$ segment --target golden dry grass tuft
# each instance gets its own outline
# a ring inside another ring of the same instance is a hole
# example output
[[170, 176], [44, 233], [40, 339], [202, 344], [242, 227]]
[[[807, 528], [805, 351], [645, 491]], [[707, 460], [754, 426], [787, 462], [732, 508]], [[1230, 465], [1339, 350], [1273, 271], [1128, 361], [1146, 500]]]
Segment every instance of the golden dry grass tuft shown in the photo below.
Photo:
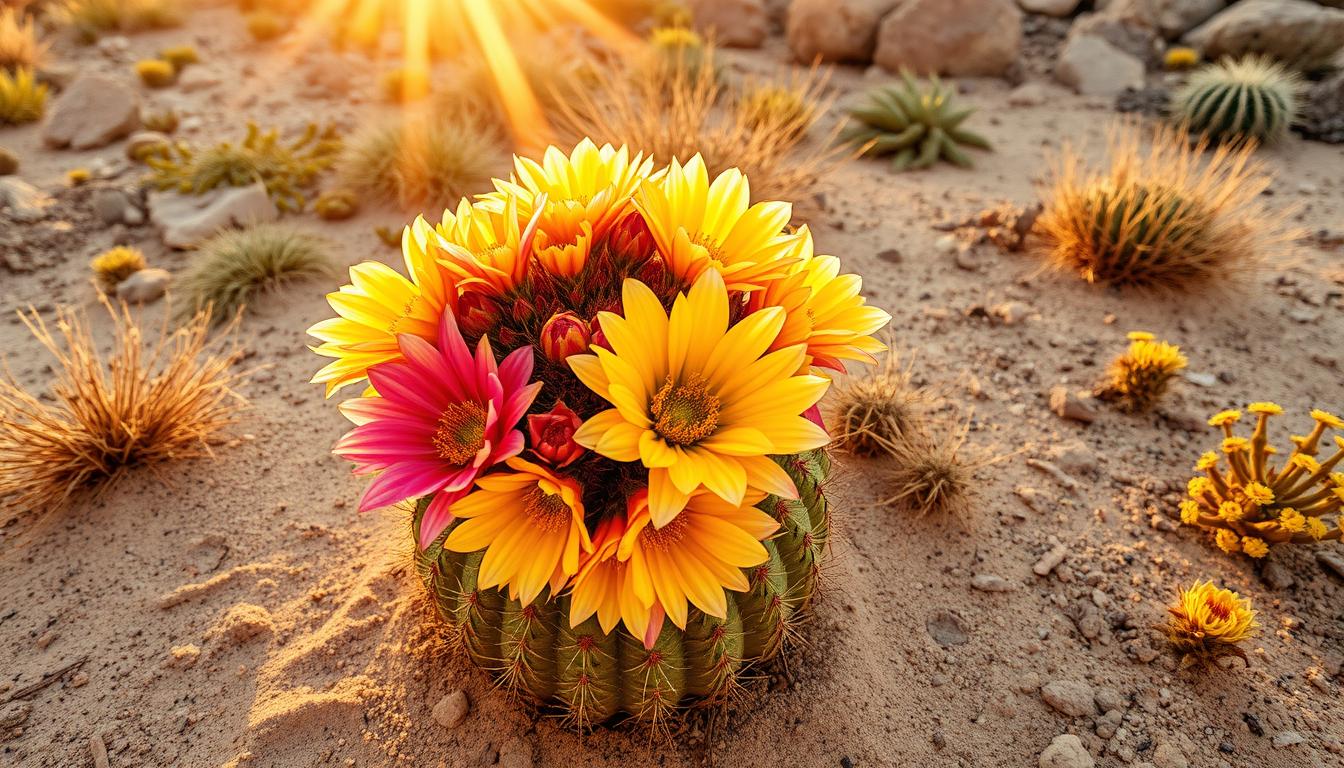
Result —
[[593, 87], [578, 92], [574, 99], [557, 104], [557, 128], [563, 142], [575, 142], [586, 135], [599, 144], [625, 145], [665, 163], [675, 158], [684, 162], [699, 152], [713, 176], [736, 166], [750, 179], [753, 200], [798, 200], [810, 192], [814, 181], [849, 157], [850, 151], [829, 141], [808, 140], [808, 133], [833, 101], [826, 88], [828, 74], [815, 66], [776, 85], [790, 89], [805, 106], [800, 110], [776, 110], [765, 115], [741, 109], [717, 109], [726, 92], [715, 72], [713, 46], [705, 46], [703, 61], [694, 67], [595, 67]]
[[889, 353], [880, 367], [849, 379], [836, 389], [830, 404], [828, 421], [835, 431], [834, 444], [837, 449], [868, 458], [893, 455], [907, 441], [921, 432], [929, 409], [935, 398], [927, 388], [917, 386], [912, 383], [914, 362], [912, 357], [901, 363], [896, 354]]
[[80, 40], [87, 43], [95, 42], [101, 34], [112, 32], [130, 33], [150, 29], [164, 29], [178, 26], [182, 23], [183, 12], [178, 0], [66, 0], [65, 4], [54, 9], [54, 17], [73, 31]]
[[436, 213], [456, 204], [459, 199], [487, 188], [495, 171], [503, 165], [503, 153], [497, 132], [477, 119], [465, 116], [451, 116], [435, 120], [419, 117], [409, 117], [365, 130], [349, 142], [337, 167], [344, 184], [365, 200], [399, 206], [402, 210]]
[[1006, 457], [968, 457], [964, 450], [970, 427], [969, 417], [946, 424], [929, 424], [926, 429], [902, 442], [891, 453], [882, 477], [883, 487], [888, 489], [889, 494], [878, 502], [883, 506], [902, 506], [921, 516], [929, 515], [942, 516], [951, 515], [964, 516], [975, 498], [976, 476], [978, 471]]
[[1088, 168], [1079, 153], [1067, 148], [1060, 158], [1037, 227], [1049, 247], [1048, 260], [1055, 268], [1080, 275], [1085, 281], [1146, 288], [1197, 290], [1259, 268], [1290, 236], [1282, 227], [1284, 215], [1270, 213], [1258, 197], [1272, 182], [1264, 167], [1250, 157], [1254, 146], [1220, 146], [1211, 150], [1203, 139], [1192, 145], [1183, 130], [1163, 127], [1153, 132], [1149, 148], [1143, 148], [1145, 133], [1136, 125], [1127, 122], [1111, 132], [1108, 169]]
[[48, 86], [38, 82], [32, 70], [24, 68], [16, 71], [12, 74], [4, 70], [0, 70], [0, 126], [9, 124], [14, 125], [32, 122], [41, 119], [45, 111], [48, 94]]
[[20, 314], [23, 322], [55, 359], [50, 394], [29, 391], [6, 369], [0, 383], [0, 500], [6, 508], [22, 515], [49, 508], [81, 492], [101, 493], [134, 467], [156, 465], [169, 460], [209, 456], [221, 429], [234, 422], [245, 402], [235, 389], [247, 375], [232, 370], [241, 353], [229, 328], [213, 341], [209, 336], [210, 316], [202, 311], [176, 331], [161, 326], [156, 339], [147, 343], [144, 331], [124, 304], [117, 307], [103, 300], [115, 330], [110, 354], [103, 356], [91, 335], [89, 319], [78, 309], [59, 308], [53, 328], [34, 311]]
[[11, 7], [0, 7], [0, 70], [7, 70], [12, 72], [21, 68], [35, 68], [43, 62], [48, 45], [39, 39], [33, 18], [24, 13], [20, 9]]

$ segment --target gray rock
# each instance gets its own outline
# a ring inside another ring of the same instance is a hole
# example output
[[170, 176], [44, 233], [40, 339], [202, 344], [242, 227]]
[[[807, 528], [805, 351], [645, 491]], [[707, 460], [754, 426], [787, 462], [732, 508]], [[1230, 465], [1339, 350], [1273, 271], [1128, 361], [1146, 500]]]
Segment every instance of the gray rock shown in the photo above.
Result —
[[1044, 85], [1038, 82], [1026, 82], [1014, 89], [1008, 96], [1008, 102], [1010, 106], [1019, 107], [1031, 107], [1043, 105], [1048, 101], [1049, 96]]
[[122, 190], [114, 188], [102, 188], [93, 192], [90, 199], [90, 204], [94, 211], [104, 224], [112, 224], [125, 223], [127, 212], [135, 207], [126, 193]]
[[1344, 556], [1334, 552], [1322, 550], [1317, 552], [1316, 557], [1319, 564], [1327, 570], [1332, 572], [1340, 578], [1344, 578]]
[[1244, 0], [1233, 4], [1187, 34], [1184, 41], [1201, 50], [1207, 60], [1250, 53], [1264, 53], [1296, 67], [1308, 69], [1325, 66], [1344, 45], [1344, 10], [1324, 7], [1308, 0]]
[[450, 730], [457, 728], [466, 718], [470, 709], [470, 703], [464, 691], [460, 690], [455, 690], [442, 698], [432, 709], [431, 716], [441, 727]]
[[1058, 80], [1083, 95], [1113, 97], [1126, 90], [1143, 88], [1145, 82], [1145, 66], [1138, 58], [1116, 47], [1100, 36], [1084, 34], [1070, 34], [1056, 64], [1055, 73]]
[[892, 73], [907, 68], [921, 74], [937, 74], [953, 76], [1000, 76], [1016, 63], [1022, 46], [1022, 13], [1012, 0], [905, 0], [884, 17], [878, 32], [873, 58], [875, 63]]
[[279, 212], [269, 198], [262, 182], [243, 187], [221, 187], [202, 195], [184, 195], [173, 192], [151, 192], [149, 196], [150, 221], [163, 228], [163, 243], [175, 248], [188, 248], [198, 244], [224, 228], [252, 223], [275, 221], [279, 216]]
[[794, 0], [789, 7], [786, 23], [786, 35], [791, 51], [800, 62], [809, 63], [819, 55], [824, 61], [866, 63], [871, 61], [876, 46], [878, 26], [883, 17], [902, 0]]
[[54, 148], [90, 149], [103, 146], [129, 134], [139, 126], [139, 97], [136, 91], [123, 81], [99, 75], [87, 75], [79, 78], [56, 99], [42, 128], [41, 134], [44, 144]]
[[1293, 731], [1285, 731], [1275, 734], [1272, 738], [1271, 742], [1275, 748], [1285, 748], [1302, 744], [1306, 741], [1300, 733]]
[[1107, 687], [1102, 687], [1095, 690], [1094, 700], [1099, 710], [1103, 712], [1109, 712], [1115, 710], [1124, 711], [1127, 707], [1127, 701], [1123, 695], [1115, 688]]
[[1097, 413], [1090, 403], [1092, 399], [1088, 394], [1075, 392], [1066, 386], [1060, 385], [1052, 388], [1049, 394], [1049, 404], [1052, 411], [1062, 418], [1079, 422], [1088, 425], [1097, 419]]
[[171, 273], [164, 269], [151, 267], [137, 271], [117, 285], [116, 290], [117, 297], [129, 303], [150, 303], [162, 297], [172, 279]]
[[1054, 738], [1050, 745], [1042, 752], [1039, 758], [1039, 768], [1094, 768], [1095, 762], [1091, 755], [1087, 750], [1078, 736], [1071, 734], [1064, 734]]
[[205, 66], [196, 65], [187, 68], [177, 79], [176, 86], [182, 93], [191, 93], [216, 87], [223, 82], [223, 77]]
[[729, 47], [759, 48], [770, 30], [764, 0], [686, 0], [686, 6], [691, 12], [695, 27], [713, 38], [717, 44]]
[[1080, 440], [1075, 440], [1053, 445], [1048, 452], [1049, 459], [1059, 468], [1070, 475], [1091, 475], [1097, 471], [1097, 457], [1093, 450]]
[[943, 610], [935, 613], [926, 620], [926, 628], [931, 637], [941, 646], [948, 647], [963, 645], [970, 641], [969, 635], [964, 621], [955, 613]]
[[1117, 730], [1123, 722], [1123, 712], [1117, 709], [1113, 709], [1108, 711], [1101, 717], [1097, 719], [1094, 727], [1094, 731], [1100, 738], [1108, 740], [1114, 736]]
[[1295, 581], [1292, 571], [1275, 558], [1264, 561], [1261, 571], [1261, 576], [1268, 585], [1275, 589], [1281, 590], [1286, 589], [1294, 585]]
[[1042, 700], [1052, 708], [1064, 714], [1075, 717], [1095, 714], [1094, 692], [1090, 684], [1081, 680], [1059, 680], [1046, 683], [1041, 689]]
[[1016, 590], [1016, 585], [1004, 578], [993, 574], [983, 574], [977, 574], [972, 578], [971, 585], [974, 589], [984, 592], [997, 593], [1010, 592]]
[[22, 222], [32, 222], [40, 220], [47, 215], [47, 208], [53, 204], [54, 200], [40, 190], [18, 177], [2, 177], [0, 181], [0, 209], [8, 208], [12, 219]]
[[1018, 4], [1024, 11], [1058, 17], [1068, 17], [1080, 6], [1081, 0], [1017, 0]]
[[1159, 30], [1169, 40], [1177, 39], [1182, 35], [1207, 20], [1226, 7], [1228, 0], [1152, 0], [1158, 6], [1156, 18]]

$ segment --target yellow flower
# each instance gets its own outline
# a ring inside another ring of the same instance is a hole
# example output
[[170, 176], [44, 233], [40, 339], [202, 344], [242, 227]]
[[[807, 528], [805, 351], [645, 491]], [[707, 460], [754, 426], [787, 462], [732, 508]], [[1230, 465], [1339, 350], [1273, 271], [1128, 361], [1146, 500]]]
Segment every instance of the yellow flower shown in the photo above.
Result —
[[663, 527], [684, 508], [693, 491], [703, 486], [733, 505], [741, 504], [749, 487], [795, 499], [798, 491], [788, 476], [768, 455], [797, 453], [827, 445], [828, 433], [801, 415], [822, 397], [830, 382], [814, 375], [795, 375], [806, 355], [803, 344], [766, 353], [784, 321], [784, 311], [774, 307], [750, 313], [729, 328], [729, 300], [723, 279], [714, 269], [703, 273], [688, 293], [678, 296], [669, 317], [652, 291], [637, 280], [627, 279], [623, 286], [624, 317], [606, 311], [597, 318], [612, 351], [594, 345], [593, 354], [568, 357], [569, 366], [584, 384], [615, 406], [588, 419], [573, 436], [580, 445], [619, 462], [641, 461], [649, 470], [649, 503], [654, 526]]
[[1306, 530], [1313, 539], [1319, 541], [1329, 533], [1329, 529], [1323, 521], [1315, 517], [1311, 517], [1306, 519]]
[[1156, 339], [1155, 335], [1153, 333], [1145, 331], [1131, 331], [1127, 333], [1127, 339], [1134, 341], [1152, 341]]
[[1255, 402], [1247, 406], [1247, 410], [1253, 413], [1267, 415], [1277, 415], [1283, 413], [1283, 408], [1275, 403], [1269, 402]]
[[1304, 454], [1295, 454], [1290, 457], [1289, 461], [1290, 465], [1297, 467], [1298, 469], [1312, 474], [1320, 468], [1320, 463], [1314, 457]]
[[1216, 587], [1210, 582], [1197, 582], [1188, 589], [1180, 590], [1177, 602], [1168, 609], [1169, 617], [1166, 631], [1171, 642], [1178, 648], [1184, 650], [1206, 649], [1213, 644], [1236, 644], [1252, 636], [1259, 627], [1251, 602], [1232, 591]]
[[727, 502], [711, 493], [701, 492], [693, 494], [682, 511], [661, 527], [655, 525], [647, 493], [640, 492], [631, 498], [627, 515], [629, 523], [620, 543], [617, 557], [628, 562], [635, 595], [644, 606], [659, 604], [676, 626], [684, 629], [690, 603], [711, 617], [727, 618], [727, 598], [724, 590], [747, 591], [751, 586], [742, 570], [765, 563], [769, 555], [760, 541], [774, 534], [780, 526], [772, 516], [750, 505], [764, 497], [759, 493], [748, 495], [740, 505]]
[[1225, 529], [1221, 529], [1216, 532], [1215, 539], [1217, 546], [1226, 553], [1230, 554], [1236, 552], [1240, 549], [1239, 542], [1239, 538], [1234, 532]]
[[1326, 426], [1337, 429], [1344, 429], [1344, 420], [1333, 414], [1319, 409], [1313, 409], [1310, 414], [1313, 419]]
[[505, 294], [522, 283], [527, 273], [539, 211], [534, 213], [531, 221], [521, 220], [519, 209], [523, 202], [511, 196], [499, 201], [482, 201], [473, 203], [463, 198], [455, 211], [445, 210], [439, 223], [430, 229], [421, 217], [412, 227], [426, 252], [436, 259], [459, 294], [474, 291], [493, 296]]
[[312, 350], [317, 354], [334, 359], [314, 375], [311, 382], [325, 384], [328, 397], [344, 386], [364, 379], [370, 366], [402, 358], [396, 335], [410, 333], [434, 344], [437, 340], [442, 312], [456, 298], [452, 282], [427, 254], [423, 243], [427, 227], [410, 227], [403, 234], [403, 252], [409, 279], [383, 263], [368, 261], [349, 268], [351, 282], [326, 297], [338, 316], [315, 324], [307, 332], [322, 342]]
[[790, 256], [798, 259], [785, 277], [768, 283], [765, 288], [750, 295], [748, 310], [754, 311], [770, 307], [781, 307], [786, 312], [784, 325], [769, 350], [774, 351], [798, 344], [806, 344], [807, 354], [801, 370], [826, 368], [843, 372], [845, 360], [874, 362], [874, 354], [887, 348], [872, 336], [890, 321], [890, 315], [880, 308], [868, 306], [861, 292], [862, 279], [856, 274], [839, 274], [840, 262], [834, 256], [814, 255], [811, 232], [805, 226], [799, 229], [798, 249]]
[[466, 519], [451, 531], [443, 546], [449, 551], [472, 552], [484, 549], [477, 581], [481, 588], [507, 585], [510, 598], [529, 605], [549, 583], [552, 598], [578, 570], [580, 551], [591, 552], [594, 546], [585, 527], [582, 489], [578, 483], [518, 457], [507, 460], [508, 467], [515, 471], [487, 474], [476, 479], [477, 490], [452, 505], [453, 516]]
[[1203, 453], [1195, 466], [1196, 471], [1205, 471], [1217, 465], [1220, 459], [1219, 455], [1214, 452], [1211, 451]]
[[1243, 414], [1237, 410], [1224, 410], [1210, 418], [1208, 422], [1210, 426], [1218, 427], [1232, 424], [1239, 420]]
[[1181, 502], [1180, 507], [1180, 516], [1183, 523], [1189, 525], [1193, 525], [1197, 524], [1200, 511], [1199, 503], [1191, 500], [1186, 500]]
[[1275, 497], [1272, 490], [1263, 484], [1258, 482], [1251, 482], [1242, 489], [1247, 499], [1259, 506], [1266, 506], [1273, 503]]
[[1249, 446], [1249, 442], [1246, 438], [1240, 437], [1228, 437], [1223, 440], [1221, 445], [1222, 449], [1225, 453], [1232, 453], [1240, 451], [1247, 450]]
[[1213, 486], [1212, 482], [1208, 477], [1197, 476], [1190, 479], [1187, 487], [1189, 496], [1197, 499], [1204, 494], [1213, 490]]
[[643, 604], [635, 594], [631, 572], [627, 562], [617, 557], [620, 542], [627, 529], [624, 514], [603, 519], [593, 537], [594, 549], [583, 560], [573, 580], [569, 619], [571, 628], [578, 626], [595, 613], [603, 633], [610, 633], [622, 620], [632, 636], [643, 639], [646, 647], [652, 647], [662, 623], [664, 612], [656, 602], [652, 606]]
[[496, 191], [481, 198], [494, 210], [503, 212], [509, 200], [517, 200], [517, 216], [531, 220], [536, 204], [540, 206], [533, 251], [542, 268], [556, 275], [575, 276], [583, 269], [594, 241], [602, 238], [628, 207], [631, 197], [641, 182], [650, 176], [653, 160], [637, 153], [632, 159], [626, 147], [616, 149], [608, 144], [599, 149], [591, 139], [585, 137], [568, 156], [554, 146], [547, 149], [540, 163], [525, 157], [516, 157], [514, 174], [510, 181], [495, 180]]
[[[1330, 480], [1336, 487], [1344, 487], [1344, 472], [1333, 472], [1328, 475]], [[1316, 468], [1319, 469], [1319, 463]]]
[[737, 168], [725, 171], [710, 183], [704, 162], [698, 153], [684, 167], [674, 159], [661, 181], [644, 181], [633, 199], [672, 275], [689, 285], [707, 270], [717, 270], [730, 290], [758, 290], [769, 281], [784, 277], [792, 263], [787, 257], [798, 248], [799, 235], [783, 233], [792, 215], [790, 204], [782, 202], [761, 202], [750, 206], [749, 182]]
[[1218, 512], [1219, 517], [1230, 522], [1239, 520], [1244, 516], [1244, 511], [1241, 505], [1234, 501], [1225, 501], [1220, 504]]
[[1242, 539], [1243, 551], [1248, 555], [1255, 558], [1264, 558], [1268, 553], [1268, 546], [1262, 539], [1255, 537], [1247, 536]]
[[1280, 527], [1290, 532], [1301, 532], [1307, 527], [1306, 518], [1294, 509], [1290, 508], [1285, 508], [1280, 512], [1279, 521]]

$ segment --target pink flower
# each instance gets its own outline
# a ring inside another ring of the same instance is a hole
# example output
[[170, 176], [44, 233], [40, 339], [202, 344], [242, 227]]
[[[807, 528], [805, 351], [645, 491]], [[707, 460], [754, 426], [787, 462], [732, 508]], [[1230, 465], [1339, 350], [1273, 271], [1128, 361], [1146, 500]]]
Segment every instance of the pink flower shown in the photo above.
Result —
[[482, 336], [473, 359], [450, 310], [444, 312], [437, 346], [409, 333], [397, 336], [404, 361], [373, 365], [369, 370], [369, 382], [378, 395], [350, 400], [341, 405], [342, 412], [357, 426], [338, 441], [333, 453], [355, 463], [357, 475], [382, 472], [368, 487], [360, 503], [360, 512], [434, 493], [420, 524], [419, 547], [427, 548], [454, 519], [448, 508], [470, 491], [477, 477], [494, 465], [519, 454], [524, 449], [524, 434], [515, 427], [534, 401], [541, 383], [527, 384], [534, 366], [531, 346], [516, 349], [497, 366], [488, 339]]
[[530, 441], [533, 452], [539, 457], [557, 468], [563, 467], [578, 459], [586, 450], [572, 439], [582, 422], [578, 415], [564, 404], [562, 400], [556, 403], [552, 410], [544, 414], [531, 414], [527, 416]]

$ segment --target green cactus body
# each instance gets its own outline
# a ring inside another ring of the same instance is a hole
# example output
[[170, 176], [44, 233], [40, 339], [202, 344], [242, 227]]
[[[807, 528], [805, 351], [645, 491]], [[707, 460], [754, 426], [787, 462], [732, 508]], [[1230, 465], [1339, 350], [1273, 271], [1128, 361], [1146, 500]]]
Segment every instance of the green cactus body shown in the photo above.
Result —
[[[769, 496], [758, 505], [781, 522], [779, 534], [764, 543], [770, 560], [748, 572], [749, 591], [728, 593], [726, 616], [721, 619], [691, 608], [683, 631], [667, 620], [654, 646], [649, 649], [622, 627], [603, 634], [595, 615], [573, 629], [568, 625], [569, 599], [564, 593], [552, 601], [546, 593], [525, 607], [494, 588], [482, 589], [476, 585], [483, 552], [457, 553], [442, 548], [447, 532], [425, 550], [416, 550], [415, 565], [441, 620], [450, 625], [472, 661], [511, 688], [560, 709], [581, 728], [624, 714], [656, 723], [678, 707], [719, 699], [731, 690], [744, 666], [771, 658], [782, 650], [791, 624], [815, 597], [819, 570], [829, 534], [829, 510], [823, 487], [830, 470], [829, 457], [821, 450], [801, 454], [774, 458], [794, 479], [801, 495], [798, 501]], [[429, 499], [420, 500], [411, 528], [415, 531]]]
[[971, 167], [973, 161], [960, 147], [968, 146], [986, 150], [992, 149], [989, 142], [979, 135], [963, 128], [962, 124], [975, 110], [954, 105], [954, 92], [934, 77], [927, 89], [922, 89], [909, 72], [902, 72], [902, 85], [879, 86], [868, 92], [865, 103], [849, 111], [852, 122], [841, 135], [841, 139], [864, 147], [864, 153], [871, 156], [891, 156], [893, 170], [900, 171], [927, 168], [942, 159], [961, 167]]
[[1174, 97], [1174, 114], [1186, 123], [1190, 130], [1221, 140], [1253, 139], [1262, 143], [1277, 141], [1286, 134], [1296, 115], [1298, 80], [1280, 65], [1270, 60], [1252, 56], [1236, 61], [1230, 61], [1208, 66], [1193, 74], [1188, 82]]

